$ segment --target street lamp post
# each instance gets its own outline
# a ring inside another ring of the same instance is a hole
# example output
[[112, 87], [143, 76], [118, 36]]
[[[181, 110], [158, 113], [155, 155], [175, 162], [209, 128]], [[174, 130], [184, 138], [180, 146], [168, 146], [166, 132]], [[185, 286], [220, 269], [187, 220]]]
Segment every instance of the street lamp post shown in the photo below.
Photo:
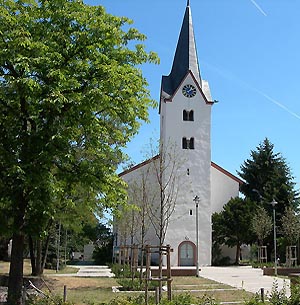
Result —
[[274, 224], [273, 222], [274, 229], [273, 227], [274, 231], [274, 257], [275, 255], [274, 260], [274, 275], [277, 276], [277, 249], [276, 232], [276, 228], [275, 207], [277, 203], [275, 200], [274, 198], [270, 204], [272, 205], [273, 209], [273, 220]]
[[198, 224], [199, 226], [198, 219], [198, 209], [200, 201], [199, 195], [198, 197], [197, 194], [193, 200], [195, 202], [196, 208], [196, 277], [199, 277], [199, 235]]

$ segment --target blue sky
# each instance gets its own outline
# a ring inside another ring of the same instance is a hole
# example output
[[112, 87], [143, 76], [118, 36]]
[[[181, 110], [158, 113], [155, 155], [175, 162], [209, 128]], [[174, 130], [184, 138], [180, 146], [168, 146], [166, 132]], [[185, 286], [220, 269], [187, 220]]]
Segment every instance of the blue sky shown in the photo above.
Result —
[[[235, 175], [241, 164], [250, 156], [250, 151], [255, 149], [267, 136], [275, 146], [275, 152], [281, 152], [290, 167], [299, 189], [300, 171], [299, 143], [300, 127], [300, 38], [300, 0], [190, 0], [201, 74], [202, 78], [209, 81], [212, 97], [220, 102], [212, 108], [212, 160]], [[142, 65], [143, 73], [148, 82], [152, 98], [159, 100], [161, 75], [169, 75], [186, 4], [186, 0], [153, 0], [149, 1], [133, 0], [86, 0], [86, 3], [104, 6], [109, 13], [120, 16], [126, 16], [134, 20], [133, 26], [149, 38], [144, 42], [147, 49], [157, 52], [161, 61], [160, 65]], [[151, 124], [143, 124], [139, 133], [128, 145], [126, 152], [136, 164], [143, 160], [143, 151], [151, 138], [159, 138], [159, 118], [157, 109], [150, 111]]]

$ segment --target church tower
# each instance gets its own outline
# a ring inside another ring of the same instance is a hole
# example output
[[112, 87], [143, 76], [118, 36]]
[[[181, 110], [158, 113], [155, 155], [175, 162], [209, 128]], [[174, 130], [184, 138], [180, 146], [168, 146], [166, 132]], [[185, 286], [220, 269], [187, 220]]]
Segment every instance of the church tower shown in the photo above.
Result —
[[[197, 54], [190, 5], [188, 0], [170, 75], [162, 77], [159, 113], [160, 113], [160, 135], [161, 143], [173, 143], [178, 148], [178, 153], [184, 162], [183, 168], [184, 178], [186, 182], [178, 192], [175, 210], [169, 224], [164, 244], [170, 244], [173, 249], [171, 265], [196, 266], [197, 256], [200, 265], [211, 265], [211, 211], [211, 108], [213, 104], [210, 94], [208, 83], [201, 78]], [[198, 223], [199, 245], [197, 254], [196, 227], [196, 215], [195, 196], [199, 196], [199, 218]]]

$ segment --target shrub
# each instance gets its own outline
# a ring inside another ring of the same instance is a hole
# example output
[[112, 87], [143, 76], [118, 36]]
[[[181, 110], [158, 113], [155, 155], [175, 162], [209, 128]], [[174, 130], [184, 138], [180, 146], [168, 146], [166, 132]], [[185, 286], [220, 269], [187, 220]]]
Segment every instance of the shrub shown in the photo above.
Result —
[[289, 300], [287, 296], [286, 298], [286, 291], [285, 287], [281, 290], [279, 290], [277, 281], [276, 280], [273, 284], [272, 290], [269, 297], [269, 300], [272, 305], [287, 305], [289, 304]]
[[131, 276], [130, 266], [126, 265], [114, 264], [111, 266], [111, 270], [114, 274], [116, 278], [122, 278], [120, 277], [130, 278]]
[[[118, 278], [117, 281], [118, 284], [123, 287], [119, 290], [130, 291], [141, 291], [145, 290], [145, 282], [144, 280], [140, 281], [140, 279], [136, 278], [132, 279], [128, 278]], [[159, 286], [159, 282], [157, 281], [149, 281], [148, 284], [148, 290], [154, 290], [156, 286], [157, 287]], [[162, 284], [165, 285], [165, 283]]]
[[[168, 301], [165, 297], [161, 300], [160, 305], [192, 305], [190, 304], [197, 305], [216, 305], [220, 304], [216, 302], [212, 297], [208, 296], [204, 296], [200, 298], [195, 298], [190, 295], [191, 294], [186, 293], [185, 294], [181, 294], [177, 295], [174, 296], [172, 301]], [[145, 304], [144, 295], [139, 295], [141, 296], [131, 297], [133, 296], [114, 298], [116, 299], [111, 300], [107, 305], [143, 305]], [[152, 305], [156, 304], [155, 301], [154, 297], [150, 297], [149, 300], [148, 305]], [[105, 304], [102, 303], [102, 305], [105, 305]]]
[[192, 301], [192, 296], [190, 294], [186, 293], [184, 294], [182, 294], [174, 296], [172, 301], [168, 301], [167, 299], [163, 299], [160, 303], [160, 305], [188, 305], [195, 304]]
[[26, 301], [26, 305], [73, 305], [74, 303], [67, 302], [63, 302], [62, 298], [58, 297], [59, 296], [44, 297], [34, 296], [30, 296], [27, 302]]
[[144, 289], [144, 287], [143, 283], [139, 283], [141, 282], [137, 279], [133, 279], [133, 280], [129, 278], [119, 278], [117, 281], [117, 283], [121, 286], [122, 286], [121, 290], [130, 291], [139, 291]]
[[300, 288], [299, 284], [295, 285], [292, 285], [291, 288], [291, 294], [288, 305], [299, 305], [300, 303]]
[[274, 262], [262, 262], [264, 263], [256, 262], [252, 262], [251, 264], [253, 268], [257, 268], [270, 267], [270, 268], [274, 267]]
[[265, 303], [261, 301], [260, 297], [259, 295], [255, 295], [254, 297], [249, 300], [245, 301], [245, 305], [264, 305]]
[[216, 302], [213, 297], [205, 295], [201, 297], [194, 297], [190, 294], [189, 293], [185, 293], [183, 294], [175, 295], [172, 300], [173, 301], [168, 301], [167, 299], [163, 299], [160, 303], [160, 305], [192, 305], [190, 304], [197, 305], [216, 305], [220, 304]]
[[[141, 296], [133, 297], [129, 296], [125, 297], [119, 297], [114, 299], [110, 301], [107, 305], [141, 305], [145, 304], [144, 295], [139, 295]], [[150, 303], [148, 304], [150, 305]]]
[[[282, 290], [279, 290], [277, 282], [273, 283], [273, 287], [269, 297], [268, 304], [273, 305], [299, 305], [300, 303], [300, 286], [298, 285], [293, 285], [291, 288], [291, 296], [288, 298], [286, 295], [286, 291], [284, 287]], [[245, 301], [245, 305], [262, 305], [266, 304], [261, 301], [259, 295], [257, 295], [248, 301]]]
[[[132, 278], [132, 274], [130, 266], [128, 265], [113, 264], [111, 267], [111, 270], [114, 274], [116, 278]], [[133, 277], [139, 277], [140, 273], [141, 272], [138, 271], [134, 272]]]
[[198, 299], [196, 303], [193, 304], [198, 305], [219, 305], [219, 303], [211, 296], [204, 295], [204, 296], [196, 298]]

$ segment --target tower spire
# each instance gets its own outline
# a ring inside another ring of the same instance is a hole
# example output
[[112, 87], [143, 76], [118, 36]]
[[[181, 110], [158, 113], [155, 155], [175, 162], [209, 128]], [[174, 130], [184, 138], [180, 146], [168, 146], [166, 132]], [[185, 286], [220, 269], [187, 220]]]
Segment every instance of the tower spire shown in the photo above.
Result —
[[198, 63], [197, 53], [194, 34], [190, 5], [190, 1], [187, 0], [187, 4], [181, 29], [173, 62], [171, 73], [167, 76], [163, 76], [163, 90], [169, 94], [172, 95], [178, 87], [183, 79], [190, 70], [201, 87], [201, 80]]

